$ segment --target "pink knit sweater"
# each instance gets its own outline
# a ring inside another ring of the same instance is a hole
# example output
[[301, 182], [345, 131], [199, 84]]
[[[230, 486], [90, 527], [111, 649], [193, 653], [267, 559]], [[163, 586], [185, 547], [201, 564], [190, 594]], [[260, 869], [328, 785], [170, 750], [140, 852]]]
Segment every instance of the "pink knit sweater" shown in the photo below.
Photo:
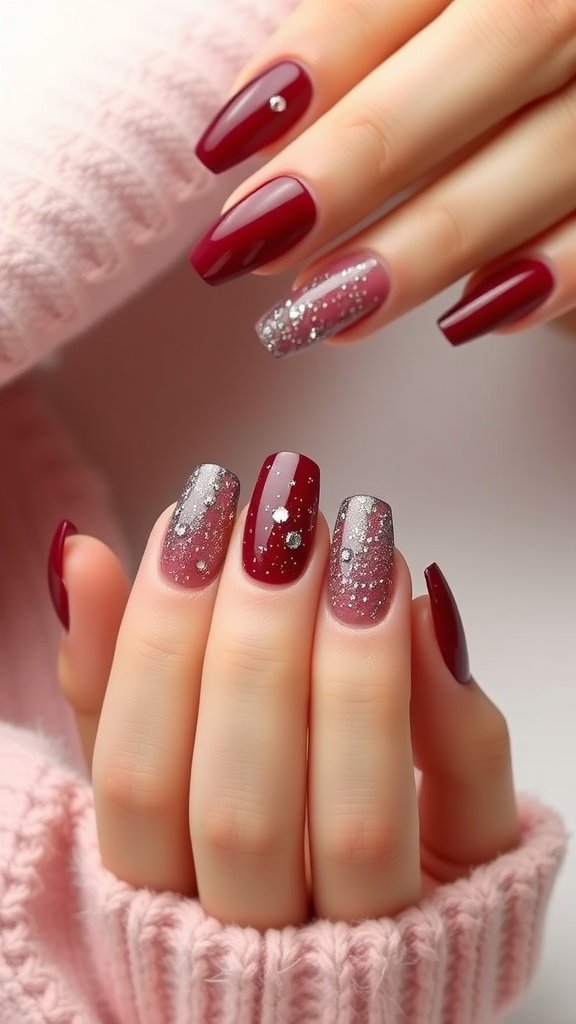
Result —
[[[222, 925], [205, 915], [197, 901], [132, 889], [102, 868], [96, 843], [92, 799], [71, 717], [56, 688], [55, 667], [59, 628], [47, 598], [44, 564], [51, 534], [59, 518], [67, 516], [123, 551], [105, 486], [83, 463], [73, 444], [37, 399], [28, 381], [0, 391], [0, 1024], [401, 1024], [487, 1024], [524, 991], [536, 965], [547, 900], [565, 848], [565, 833], [557, 815], [529, 800], [521, 800], [521, 846], [393, 920], [370, 921], [354, 926], [322, 922], [265, 933]], [[182, 252], [202, 217], [199, 206], [212, 182], [193, 156], [193, 144], [241, 64], [294, 4], [294, 0], [162, 0], [162, 4], [28, 0], [27, 4], [3, 5], [0, 52], [0, 110], [0, 384], [6, 384], [132, 294]]]

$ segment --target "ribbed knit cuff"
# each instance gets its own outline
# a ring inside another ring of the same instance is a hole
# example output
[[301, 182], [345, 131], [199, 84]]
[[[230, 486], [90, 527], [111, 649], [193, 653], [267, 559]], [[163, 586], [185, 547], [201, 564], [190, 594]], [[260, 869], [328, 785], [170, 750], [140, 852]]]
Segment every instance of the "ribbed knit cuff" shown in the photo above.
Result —
[[8, 983], [0, 995], [0, 1011], [7, 1006], [8, 993], [26, 993], [31, 1005], [42, 1005], [42, 1017], [21, 1013], [12, 1019], [20, 1021], [137, 1024], [399, 1024], [487, 1024], [523, 993], [535, 969], [549, 894], [567, 843], [563, 826], [556, 813], [525, 797], [520, 800], [522, 836], [519, 848], [472, 872], [469, 878], [439, 888], [430, 899], [392, 919], [369, 921], [354, 926], [320, 921], [261, 934], [253, 929], [222, 925], [205, 914], [197, 901], [130, 887], [103, 869], [99, 860], [90, 789], [51, 753], [46, 740], [0, 725], [0, 963], [8, 964]]

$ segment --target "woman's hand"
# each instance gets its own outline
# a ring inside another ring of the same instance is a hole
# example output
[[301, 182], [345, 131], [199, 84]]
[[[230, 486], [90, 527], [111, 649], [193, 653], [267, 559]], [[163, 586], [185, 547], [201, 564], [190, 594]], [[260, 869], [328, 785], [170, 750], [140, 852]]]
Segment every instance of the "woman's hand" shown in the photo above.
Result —
[[211, 170], [221, 171], [259, 150], [271, 158], [230, 197], [221, 216], [196, 245], [190, 259], [205, 281], [214, 285], [258, 267], [272, 274], [305, 263], [296, 292], [283, 297], [257, 324], [257, 333], [271, 353], [282, 356], [337, 334], [345, 342], [366, 336], [471, 272], [475, 272], [462, 300], [440, 318], [439, 325], [450, 342], [458, 344], [491, 330], [523, 328], [555, 317], [576, 305], [576, 278], [573, 255], [576, 245], [576, 0], [484, 0], [303, 0], [241, 77], [233, 97], [208, 128], [196, 151]]
[[[306, 457], [282, 452], [265, 460], [250, 505], [233, 525], [239, 486], [232, 473], [215, 466], [197, 467], [176, 506], [165, 511], [155, 525], [131, 590], [113, 553], [96, 540], [59, 530], [52, 551], [52, 592], [65, 626], [59, 665], [62, 690], [75, 711], [93, 784], [99, 842], [104, 866], [131, 884], [198, 896], [205, 910], [221, 920], [264, 929], [305, 922], [311, 915], [346, 921], [391, 915], [416, 902], [431, 886], [454, 879], [515, 845], [518, 833], [507, 728], [502, 716], [470, 677], [464, 636], [454, 600], [436, 565], [427, 570], [429, 596], [412, 602], [409, 570], [394, 545], [391, 509], [383, 500], [365, 496], [349, 497], [340, 508], [331, 545], [325, 520], [318, 516], [319, 468]], [[423, 774], [417, 794], [415, 763]]]

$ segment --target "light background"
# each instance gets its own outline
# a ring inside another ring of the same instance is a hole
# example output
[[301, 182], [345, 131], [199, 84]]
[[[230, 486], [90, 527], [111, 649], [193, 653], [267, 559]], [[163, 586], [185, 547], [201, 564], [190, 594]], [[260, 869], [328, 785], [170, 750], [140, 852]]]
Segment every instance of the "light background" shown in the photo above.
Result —
[[[449, 293], [384, 330], [371, 341], [348, 348], [321, 347], [280, 363], [271, 359], [253, 336], [252, 321], [288, 286], [288, 279], [249, 278], [212, 290], [194, 277], [183, 259], [166, 276], [71, 347], [43, 376], [46, 389], [112, 483], [119, 509], [138, 552], [158, 511], [174, 499], [195, 463], [211, 460], [229, 466], [241, 477], [245, 502], [263, 456], [277, 449], [299, 449], [319, 461], [323, 472], [322, 507], [332, 520], [342, 497], [362, 490], [382, 496], [394, 506], [397, 542], [413, 570], [416, 593], [423, 590], [422, 568], [437, 559], [455, 591], [467, 631], [474, 674], [508, 716], [512, 731], [518, 787], [561, 809], [572, 832], [576, 823], [576, 338], [548, 328], [505, 339], [492, 337], [453, 351], [434, 327], [436, 315], [454, 299]], [[540, 972], [527, 1000], [507, 1018], [511, 1024], [574, 1024], [576, 999], [573, 961], [576, 938], [576, 862], [572, 850], [555, 892]]]

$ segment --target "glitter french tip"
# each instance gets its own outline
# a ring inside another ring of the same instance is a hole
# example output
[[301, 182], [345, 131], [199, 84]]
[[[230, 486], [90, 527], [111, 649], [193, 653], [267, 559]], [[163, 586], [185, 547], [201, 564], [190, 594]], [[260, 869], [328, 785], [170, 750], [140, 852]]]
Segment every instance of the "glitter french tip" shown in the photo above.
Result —
[[167, 580], [187, 589], [198, 589], [208, 586], [219, 574], [225, 558], [235, 518], [240, 490], [239, 480], [234, 474], [219, 465], [203, 464], [196, 467], [187, 482], [177, 503], [163, 543], [160, 559], [161, 572]]
[[315, 462], [303, 455], [290, 452], [282, 452], [269, 456], [263, 463], [249, 506], [245, 523], [242, 558], [245, 571], [256, 581], [272, 584], [291, 583], [303, 574], [311, 552], [317, 521], [320, 480], [320, 470]]
[[394, 558], [394, 535], [392, 509], [386, 502], [368, 495], [358, 495], [347, 498], [341, 505], [336, 520], [330, 551], [328, 582], [328, 595], [331, 608], [336, 618], [347, 625], [373, 625], [382, 620], [388, 611], [392, 591]]
[[317, 213], [315, 201], [305, 185], [295, 177], [283, 176], [268, 181], [241, 199], [217, 219], [196, 244], [189, 257], [191, 265], [207, 284], [218, 285], [250, 272], [287, 252], [307, 235], [315, 224]]
[[541, 261], [533, 259], [522, 259], [500, 268], [482, 280], [472, 289], [466, 293], [461, 300], [442, 315], [436, 323], [448, 341], [455, 346], [465, 343], [524, 317], [544, 303], [554, 289], [554, 277], [549, 267]]
[[54, 609], [64, 629], [68, 631], [70, 626], [69, 605], [68, 597], [63, 574], [63, 566], [65, 543], [68, 537], [78, 534], [76, 526], [70, 520], [63, 520], [58, 526], [54, 534], [49, 551], [48, 562], [48, 586]]
[[432, 563], [424, 572], [429, 598], [436, 640], [447, 668], [458, 682], [464, 684], [470, 681], [470, 666], [466, 638], [460, 614], [453, 594], [444, 576], [436, 563]]
[[309, 106], [313, 92], [311, 79], [302, 66], [293, 61], [282, 61], [268, 68], [237, 92], [216, 115], [203, 134], [196, 147], [196, 155], [203, 164], [214, 173], [220, 173], [233, 167], [279, 139], [293, 127]]
[[270, 309], [254, 326], [261, 343], [273, 356], [282, 357], [299, 351], [342, 332], [380, 308], [387, 299], [390, 289], [390, 280], [384, 265], [371, 253], [360, 253], [347, 256], [332, 264], [307, 284], [294, 291], [278, 304]]

